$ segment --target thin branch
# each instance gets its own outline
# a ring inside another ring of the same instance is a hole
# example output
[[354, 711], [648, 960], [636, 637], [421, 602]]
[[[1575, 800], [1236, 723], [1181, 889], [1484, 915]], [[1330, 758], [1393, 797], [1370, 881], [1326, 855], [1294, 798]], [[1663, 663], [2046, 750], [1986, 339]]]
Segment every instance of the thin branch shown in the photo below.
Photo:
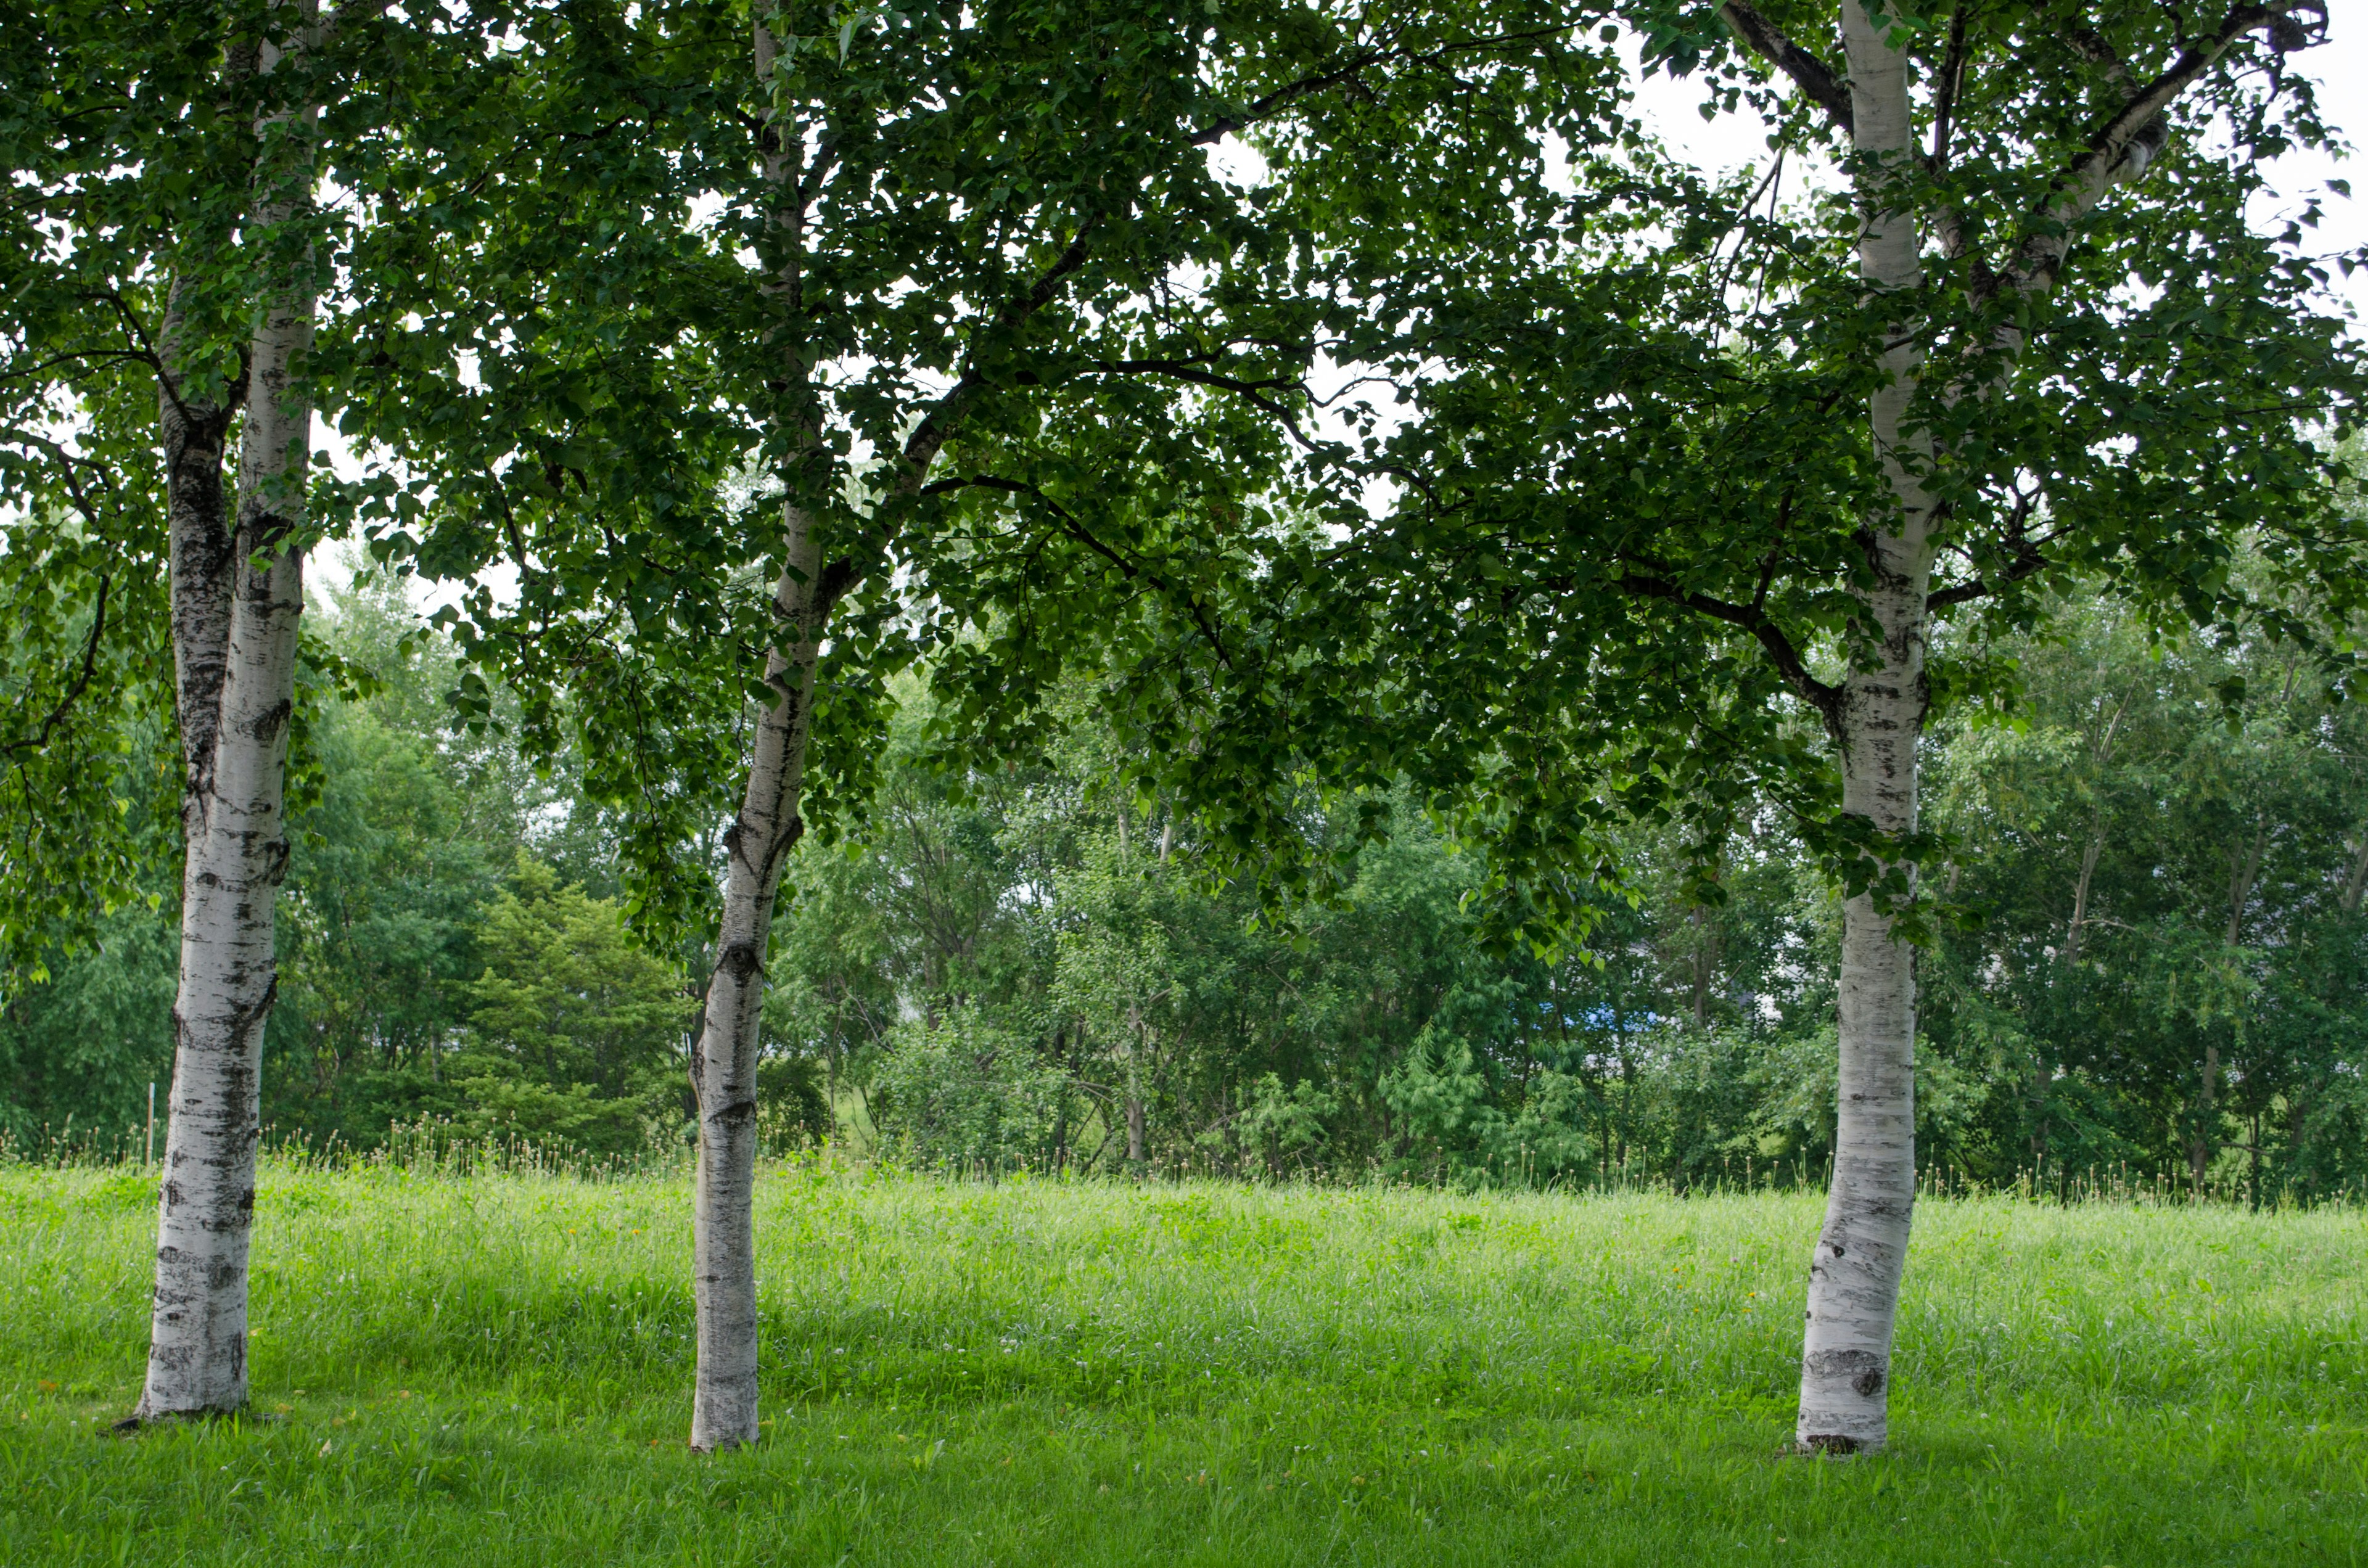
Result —
[[1842, 697], [1840, 689], [1819, 680], [1809, 672], [1797, 648], [1779, 627], [1756, 606], [1736, 605], [1686, 589], [1659, 575], [1623, 574], [1615, 585], [1629, 593], [1673, 603], [1748, 631], [1759, 642], [1782, 677], [1804, 699], [1815, 707], [1831, 729], [1839, 722]]
[[54, 730], [86, 690], [94, 678], [96, 661], [107, 622], [107, 606], [112, 578], [103, 574], [99, 579], [92, 625], [85, 642], [81, 668], [77, 677], [45, 719], [37, 736], [0, 745], [0, 756], [25, 750], [40, 751], [45, 749]]
[[1945, 172], [1951, 155], [1954, 110], [1961, 90], [1966, 62], [1966, 0], [1960, 0], [1952, 14], [1948, 46], [1935, 90], [1933, 148], [1928, 164], [1934, 174]]
[[918, 493], [923, 495], [945, 494], [969, 488], [1032, 497], [1044, 506], [1062, 525], [1063, 531], [1115, 566], [1127, 580], [1143, 580], [1172, 598], [1180, 597], [1221, 664], [1231, 669], [1231, 658], [1196, 595], [1186, 592], [1179, 595], [1171, 583], [1131, 560], [1095, 536], [1076, 516], [1034, 483], [989, 476], [951, 477], [928, 485]]
[[2027, 523], [2039, 499], [2037, 492], [2017, 494], [2017, 503], [2006, 520], [2005, 536], [2010, 557], [2008, 566], [1995, 580], [1975, 579], [1928, 594], [1926, 603], [1929, 611], [1985, 597], [2007, 586], [2038, 574], [2054, 564], [2044, 553], [2042, 546], [2062, 536], [2060, 529], [2034, 541], [2027, 532]]
[[1302, 383], [1295, 378], [1270, 378], [1256, 381], [1229, 377], [1199, 369], [1186, 361], [1168, 359], [1095, 361], [1094, 369], [1108, 375], [1155, 374], [1231, 392], [1269, 413], [1295, 431], [1297, 426], [1289, 409], [1262, 392], [1301, 389]]

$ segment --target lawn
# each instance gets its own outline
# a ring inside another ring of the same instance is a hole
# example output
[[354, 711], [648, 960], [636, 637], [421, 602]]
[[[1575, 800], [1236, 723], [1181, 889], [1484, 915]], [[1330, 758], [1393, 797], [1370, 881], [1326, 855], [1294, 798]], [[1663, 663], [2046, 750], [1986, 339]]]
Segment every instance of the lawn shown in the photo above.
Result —
[[1588, 1563], [2073, 1564], [2368, 1563], [2364, 1214], [1930, 1199], [1920, 1208], [1901, 1323], [1891, 1453], [1848, 1460], [1785, 1457], [1814, 1197], [1464, 1196], [1417, 1190], [955, 1184], [797, 1166], [766, 1176], [759, 1202], [768, 1434], [756, 1450], [705, 1460], [684, 1450], [690, 1369], [688, 1192], [683, 1182], [267, 1168], [257, 1208], [253, 1418], [116, 1437], [99, 1432], [134, 1402], [143, 1354], [154, 1187], [135, 1172], [0, 1170], [0, 1563], [446, 1564]]

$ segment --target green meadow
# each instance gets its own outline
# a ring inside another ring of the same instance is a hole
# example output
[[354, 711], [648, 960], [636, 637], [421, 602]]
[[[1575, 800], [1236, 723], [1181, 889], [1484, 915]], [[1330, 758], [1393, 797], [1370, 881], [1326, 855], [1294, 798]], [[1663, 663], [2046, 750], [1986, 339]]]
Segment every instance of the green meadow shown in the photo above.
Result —
[[2368, 1347], [2362, 1341], [2363, 1213], [1930, 1199], [1920, 1208], [1901, 1316], [1891, 1451], [1875, 1458], [1806, 1460], [1785, 1453], [1815, 1196], [1463, 1196], [1429, 1190], [949, 1182], [795, 1165], [763, 1176], [758, 1218], [769, 1425], [755, 1450], [703, 1459], [684, 1449], [691, 1363], [688, 1186], [681, 1180], [331, 1171], [267, 1162], [257, 1209], [251, 1416], [113, 1437], [142, 1372], [154, 1187], [135, 1171], [0, 1168], [0, 1563], [17, 1564], [938, 1564], [1788, 1563], [2041, 1564], [2368, 1563]]

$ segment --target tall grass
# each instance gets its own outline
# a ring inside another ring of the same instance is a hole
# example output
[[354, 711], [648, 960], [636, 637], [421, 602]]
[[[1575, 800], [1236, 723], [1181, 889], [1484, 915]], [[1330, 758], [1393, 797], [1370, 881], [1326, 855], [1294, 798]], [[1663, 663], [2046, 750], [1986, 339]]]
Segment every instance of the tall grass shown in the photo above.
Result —
[[[288, 1421], [105, 1443], [88, 1434], [131, 1403], [144, 1347], [154, 1181], [134, 1169], [0, 1169], [0, 1388], [7, 1483], [56, 1501], [0, 1516], [0, 1562], [107, 1561], [126, 1497], [192, 1562], [308, 1560], [313, 1484], [347, 1533], [404, 1561], [543, 1562], [562, 1538], [636, 1561], [1782, 1561], [1809, 1540], [1899, 1562], [2280, 1561], [2358, 1561], [2368, 1460], [2362, 1211], [1928, 1197], [1919, 1208], [1899, 1332], [1894, 1455], [1856, 1467], [1776, 1459], [1789, 1430], [1805, 1259], [1822, 1204], [1815, 1194], [1458, 1194], [1407, 1188], [932, 1180], [807, 1159], [768, 1168], [758, 1214], [768, 1441], [749, 1457], [699, 1462], [678, 1453], [691, 1362], [687, 1185], [680, 1176], [613, 1170], [598, 1181], [493, 1159], [343, 1157], [316, 1151], [268, 1159], [258, 1194], [253, 1357], [257, 1409]], [[233, 1471], [268, 1497], [233, 1551], [170, 1508], [224, 1508]], [[772, 1499], [772, 1516], [719, 1517], [706, 1494], [727, 1483]], [[466, 1520], [495, 1507], [541, 1533], [472, 1534]], [[1212, 1484], [1232, 1489], [1224, 1529], [1209, 1528]], [[1878, 1502], [1913, 1483], [1938, 1513]], [[1968, 1531], [1960, 1515], [1981, 1497], [1996, 1528]], [[1841, 1510], [1815, 1525], [1799, 1512], [1816, 1496]]]

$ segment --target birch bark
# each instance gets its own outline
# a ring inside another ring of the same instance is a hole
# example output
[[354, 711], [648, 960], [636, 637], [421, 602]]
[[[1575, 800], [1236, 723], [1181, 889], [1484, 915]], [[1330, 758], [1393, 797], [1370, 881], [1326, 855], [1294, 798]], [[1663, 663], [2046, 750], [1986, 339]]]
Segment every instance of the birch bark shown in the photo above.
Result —
[[[764, 681], [773, 694], [757, 717], [743, 806], [723, 837], [729, 859], [715, 962], [690, 1070], [699, 1120], [693, 1260], [698, 1361], [689, 1447], [703, 1453], [755, 1443], [759, 1436], [759, 1345], [755, 1265], [754, 1213], [757, 1071], [765, 960], [781, 870], [803, 827], [799, 809], [819, 646], [833, 603], [825, 591], [814, 518], [792, 501], [784, 506], [785, 567], [774, 589], [775, 642], [768, 652]], [[774, 222], [783, 242], [783, 263], [765, 289], [792, 315], [801, 306], [803, 222], [795, 184], [803, 148], [774, 109], [766, 116], [764, 175], [779, 194]], [[767, 6], [760, 7], [752, 40], [756, 76], [770, 85], [779, 53]], [[808, 371], [801, 349], [791, 347], [788, 371], [799, 387]], [[790, 432], [800, 448], [811, 444], [811, 429]]]
[[[302, 527], [312, 409], [294, 369], [312, 339], [314, 290], [307, 256], [268, 301], [251, 343], [234, 531], [222, 530], [219, 465], [228, 415], [185, 405], [169, 359], [159, 420], [169, 466], [176, 654], [185, 761], [185, 873], [179, 984], [174, 1010], [176, 1057], [160, 1200], [150, 1360], [136, 1420], [234, 1410], [246, 1400], [247, 1276], [264, 1029], [276, 994], [274, 900], [288, 861], [282, 792], [302, 594]], [[293, 220], [311, 200], [316, 111], [310, 108], [265, 119], [254, 216], [267, 233]], [[257, 70], [280, 68], [316, 26], [317, 0], [288, 6], [294, 31], [284, 44], [264, 44]]]
[[[1914, 1203], [1914, 974], [1911, 950], [1869, 893], [1847, 901], [1839, 1002], [1839, 1095], [1834, 1166], [1827, 1212], [1811, 1260], [1796, 1439], [1803, 1448], [1841, 1453], [1882, 1449], [1887, 1438], [1887, 1398], [1896, 1306]], [[1913, 332], [1899, 330], [1882, 358], [1888, 380], [1871, 400], [1871, 433], [1891, 490], [1889, 508], [1868, 521], [1872, 583], [1861, 594], [1871, 638], [1842, 690], [1838, 724], [1844, 774], [1844, 810], [1893, 836], [1914, 832], [1918, 808], [1918, 746], [1930, 699], [1924, 672], [1933, 503], [1923, 481], [1930, 461], [1930, 437], [1906, 424], [1922, 363]], [[1842, 6], [1861, 225], [1858, 244], [1861, 278], [1874, 298], [1914, 292], [1923, 285], [1918, 224], [1895, 198], [1914, 155], [1908, 61], [1855, 0]]]
[[[869, 570], [859, 558], [841, 556], [824, 563], [814, 517], [795, 505], [785, 507], [787, 565], [774, 590], [777, 639], [768, 656], [766, 682], [775, 695], [759, 716], [743, 807], [724, 838], [730, 857], [717, 960], [691, 1068], [699, 1115], [700, 1165], [695, 1200], [694, 1265], [699, 1361], [690, 1446], [700, 1452], [734, 1447], [757, 1438], [757, 1345], [753, 1222], [757, 1056], [767, 947], [780, 871], [803, 828], [799, 805], [820, 642], [836, 603]], [[775, 191], [772, 219], [780, 260], [762, 287], [784, 323], [782, 399], [788, 448], [799, 461], [819, 450], [822, 436], [804, 337], [803, 255], [809, 204], [835, 156], [825, 145], [808, 163], [803, 128], [785, 117], [786, 93], [777, 92], [762, 120], [763, 176]], [[935, 459], [985, 385], [975, 368], [967, 368], [905, 439], [896, 486], [905, 497], [919, 492]], [[998, 324], [1015, 327], [1049, 300], [1087, 255], [1082, 233], [1029, 291], [1000, 312]], [[755, 76], [772, 89], [781, 49], [770, 28], [773, 0], [757, 0], [753, 38]]]
[[703, 1452], [756, 1442], [758, 1433], [758, 1343], [753, 1217], [757, 1124], [757, 1075], [765, 957], [781, 869], [803, 830], [799, 806], [820, 640], [831, 606], [822, 590], [819, 553], [809, 516], [791, 506], [786, 511], [789, 564], [776, 585], [775, 605], [784, 635], [768, 655], [765, 680], [776, 696], [759, 715], [743, 807], [724, 837], [730, 858], [717, 959], [690, 1070], [698, 1106], [699, 1161], [695, 1199], [694, 1266], [698, 1358], [690, 1448]]

